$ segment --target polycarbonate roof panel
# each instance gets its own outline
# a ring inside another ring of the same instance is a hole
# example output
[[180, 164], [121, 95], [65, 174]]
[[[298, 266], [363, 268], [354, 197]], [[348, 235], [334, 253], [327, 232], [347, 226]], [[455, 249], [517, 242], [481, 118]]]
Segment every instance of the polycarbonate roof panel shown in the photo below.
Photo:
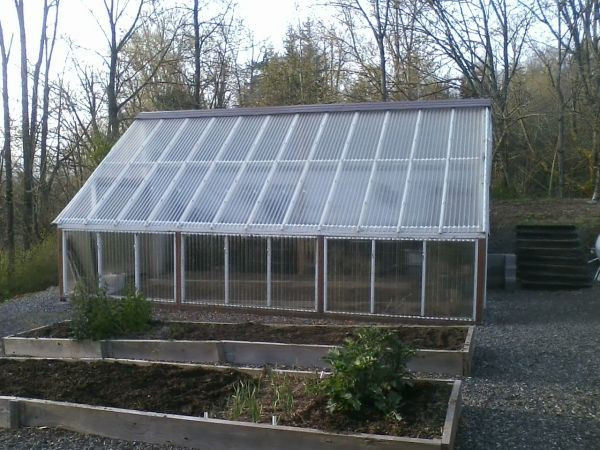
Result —
[[90, 230], [165, 231], [266, 235], [312, 235], [405, 238], [481, 237], [487, 230], [490, 142], [490, 103], [485, 100], [450, 100], [434, 102], [398, 102], [346, 105], [320, 105], [291, 107], [145, 113], [138, 116], [77, 194], [56, 219], [61, 228]]

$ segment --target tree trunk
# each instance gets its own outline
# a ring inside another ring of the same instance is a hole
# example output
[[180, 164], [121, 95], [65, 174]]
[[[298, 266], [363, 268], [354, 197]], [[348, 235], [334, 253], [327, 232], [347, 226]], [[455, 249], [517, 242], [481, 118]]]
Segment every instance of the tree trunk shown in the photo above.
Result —
[[2, 71], [2, 91], [3, 117], [4, 137], [3, 152], [5, 171], [5, 200], [6, 222], [6, 242], [8, 254], [8, 271], [9, 277], [14, 273], [15, 261], [15, 248], [14, 215], [13, 188], [12, 169], [11, 136], [8, 85], [8, 68], [9, 50], [8, 53], [4, 41], [2, 25], [0, 23], [0, 55]]
[[194, 104], [195, 109], [202, 109], [201, 98], [201, 51], [199, 15], [199, 0], [194, 0], [193, 12], [194, 32], [194, 84], [193, 88]]
[[15, 0], [15, 4], [18, 18], [20, 38], [21, 56], [20, 67], [21, 65], [21, 108], [22, 112], [21, 125], [23, 169], [23, 193], [24, 197], [23, 218], [23, 245], [25, 250], [29, 249], [31, 245], [31, 240], [33, 216], [33, 195], [32, 188], [33, 182], [32, 177], [28, 174], [32, 174], [33, 164], [31, 150], [32, 144], [30, 131], [29, 104], [28, 72], [26, 32], [24, 18], [24, 9], [23, 0]]

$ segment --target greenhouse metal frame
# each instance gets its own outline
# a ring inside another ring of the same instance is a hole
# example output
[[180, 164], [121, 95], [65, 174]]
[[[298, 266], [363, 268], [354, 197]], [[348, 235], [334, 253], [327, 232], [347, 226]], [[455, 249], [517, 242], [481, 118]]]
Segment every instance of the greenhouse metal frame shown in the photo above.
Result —
[[466, 321], [481, 321], [485, 294], [491, 148], [491, 104], [488, 99], [346, 104], [141, 113], [55, 221], [60, 242], [61, 296], [69, 296], [77, 283], [105, 289], [109, 295], [120, 297], [130, 288], [156, 301], [178, 304], [205, 304], [269, 309]]

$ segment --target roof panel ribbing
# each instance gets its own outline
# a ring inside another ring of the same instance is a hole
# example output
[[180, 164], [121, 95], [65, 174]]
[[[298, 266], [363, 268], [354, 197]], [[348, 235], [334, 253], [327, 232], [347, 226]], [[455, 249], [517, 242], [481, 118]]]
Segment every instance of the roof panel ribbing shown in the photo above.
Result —
[[135, 120], [56, 221], [62, 228], [95, 230], [164, 231], [266, 235], [314, 235], [401, 238], [478, 237], [487, 231], [487, 180], [490, 146], [489, 102], [484, 100], [457, 100], [437, 102], [412, 102], [347, 105], [325, 105], [209, 111], [143, 113]]

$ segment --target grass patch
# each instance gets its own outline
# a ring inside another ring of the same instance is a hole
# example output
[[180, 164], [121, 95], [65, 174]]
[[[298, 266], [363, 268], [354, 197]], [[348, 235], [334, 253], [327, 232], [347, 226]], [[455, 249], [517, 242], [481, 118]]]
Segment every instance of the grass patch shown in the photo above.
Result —
[[4, 252], [0, 252], [0, 301], [13, 297], [20, 294], [39, 291], [46, 289], [51, 286], [57, 285], [58, 281], [57, 254], [56, 240], [50, 236], [33, 246], [29, 251], [18, 250], [15, 256], [15, 268], [14, 273], [10, 274], [8, 268], [8, 255]]

